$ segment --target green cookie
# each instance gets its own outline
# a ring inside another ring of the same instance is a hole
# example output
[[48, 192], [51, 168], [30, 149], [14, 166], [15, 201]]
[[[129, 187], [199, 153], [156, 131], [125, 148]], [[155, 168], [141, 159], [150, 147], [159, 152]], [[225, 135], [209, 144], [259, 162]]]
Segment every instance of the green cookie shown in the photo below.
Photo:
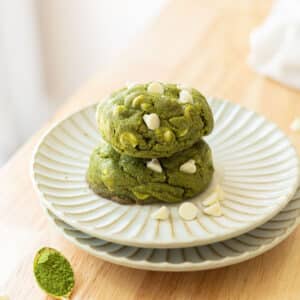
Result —
[[[212, 160], [211, 151], [208, 145], [202, 140], [191, 147], [176, 154], [168, 158], [158, 159], [159, 163], [158, 170], [154, 171], [149, 163], [150, 159], [135, 158], [116, 152], [107, 142], [103, 142], [92, 153], [87, 174], [87, 180], [90, 186], [96, 193], [121, 203], [137, 203], [141, 204], [154, 202], [158, 201], [172, 203], [179, 202], [192, 197], [205, 190], [211, 181], [214, 170]], [[191, 169], [192, 173], [186, 173], [182, 166], [190, 160], [194, 165]], [[162, 169], [159, 173], [159, 165]]]
[[145, 158], [168, 157], [179, 151], [189, 148], [203, 137], [212, 131], [214, 122], [211, 110], [205, 98], [200, 92], [195, 89], [189, 88], [181, 88], [174, 84], [150, 83], [146, 84], [139, 84], [129, 88], [123, 88], [110, 95], [110, 97], [99, 103], [97, 110], [97, 123], [100, 131], [104, 139], [109, 143], [119, 152], [131, 156]]

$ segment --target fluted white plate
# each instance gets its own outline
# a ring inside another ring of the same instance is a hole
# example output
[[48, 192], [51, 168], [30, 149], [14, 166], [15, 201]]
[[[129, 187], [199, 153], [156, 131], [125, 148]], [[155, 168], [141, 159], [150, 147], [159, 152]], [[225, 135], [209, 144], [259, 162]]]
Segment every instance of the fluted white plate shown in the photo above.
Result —
[[53, 222], [66, 238], [79, 247], [89, 253], [104, 260], [117, 264], [134, 268], [161, 271], [192, 271], [210, 269], [227, 266], [244, 261], [259, 255], [274, 247], [288, 236], [295, 228], [298, 225], [300, 217], [300, 191], [299, 189], [291, 202], [276, 216], [265, 224], [260, 227], [240, 236], [227, 240], [205, 246], [200, 246], [185, 248], [161, 249], [139, 248], [112, 243], [99, 239], [93, 237], [75, 229], [58, 218], [48, 211], [48, 215]]
[[[212, 149], [216, 171], [214, 182], [220, 181], [226, 197], [222, 203], [223, 217], [211, 217], [200, 213], [195, 221], [183, 221], [178, 214], [178, 204], [170, 205], [170, 218], [166, 221], [153, 220], [150, 216], [160, 205], [122, 205], [96, 195], [89, 189], [85, 179], [90, 154], [100, 139], [95, 122], [95, 105], [86, 108], [61, 121], [44, 136], [35, 151], [33, 165], [33, 178], [44, 205], [62, 220], [75, 228], [98, 238], [117, 243], [140, 247], [163, 248], [174, 248], [208, 244], [238, 236], [261, 225], [272, 218], [285, 206], [295, 193], [299, 179], [298, 159], [295, 149], [281, 130], [277, 126], [251, 111], [227, 101], [210, 100], [215, 120], [215, 129], [207, 139]], [[201, 202], [210, 191], [191, 199], [201, 209]]]

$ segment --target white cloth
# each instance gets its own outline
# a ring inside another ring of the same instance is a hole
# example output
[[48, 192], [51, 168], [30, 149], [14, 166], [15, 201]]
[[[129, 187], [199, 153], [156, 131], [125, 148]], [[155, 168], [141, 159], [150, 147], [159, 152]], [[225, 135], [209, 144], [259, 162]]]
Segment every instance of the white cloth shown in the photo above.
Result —
[[249, 64], [258, 72], [264, 75], [279, 81], [290, 86], [300, 89], [300, 0], [276, 0], [274, 3], [270, 13], [262, 25], [253, 31], [250, 36], [250, 47]]

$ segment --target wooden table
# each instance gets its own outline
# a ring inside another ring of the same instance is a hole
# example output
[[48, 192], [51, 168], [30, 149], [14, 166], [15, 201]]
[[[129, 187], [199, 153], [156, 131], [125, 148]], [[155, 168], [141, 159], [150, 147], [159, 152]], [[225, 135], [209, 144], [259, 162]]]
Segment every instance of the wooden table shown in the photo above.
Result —
[[300, 93], [260, 76], [252, 71], [246, 64], [250, 31], [261, 22], [269, 10], [271, 1], [249, 0], [177, 0], [168, 3], [160, 14], [154, 21], [118, 59], [103, 73], [97, 75], [80, 89], [41, 131], [33, 136], [14, 156], [1, 171], [0, 196], [0, 231], [1, 235], [0, 254], [0, 272], [9, 278], [3, 289], [14, 299], [47, 299], [35, 284], [32, 273], [32, 260], [37, 249], [42, 246], [49, 245], [61, 250], [70, 260], [75, 270], [77, 281], [73, 299], [223, 299], [300, 299], [300, 229], [296, 230], [289, 238], [274, 249], [259, 257], [237, 265], [216, 270], [186, 273], [150, 272], [130, 269], [110, 264], [93, 257], [78, 249], [62, 237], [48, 223], [40, 207], [29, 176], [30, 161], [34, 145], [44, 131], [51, 123], [92, 102], [96, 101], [113, 89], [122, 85], [127, 81], [143, 81], [151, 79], [174, 82], [183, 82], [197, 87], [207, 94], [225, 97], [266, 115], [288, 133], [300, 151], [300, 135], [289, 131], [288, 127], [293, 117], [300, 114]]

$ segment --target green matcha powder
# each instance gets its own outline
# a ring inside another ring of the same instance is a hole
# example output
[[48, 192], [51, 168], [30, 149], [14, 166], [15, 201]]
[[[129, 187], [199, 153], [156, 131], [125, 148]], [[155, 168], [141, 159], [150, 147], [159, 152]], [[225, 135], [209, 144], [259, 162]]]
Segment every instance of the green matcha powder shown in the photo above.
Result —
[[68, 298], [71, 293], [74, 286], [74, 274], [72, 268], [70, 264], [64, 256], [54, 249], [50, 248], [42, 248], [37, 252], [34, 262], [34, 274], [37, 281], [40, 287], [48, 294], [52, 296], [57, 297], [60, 299]]

